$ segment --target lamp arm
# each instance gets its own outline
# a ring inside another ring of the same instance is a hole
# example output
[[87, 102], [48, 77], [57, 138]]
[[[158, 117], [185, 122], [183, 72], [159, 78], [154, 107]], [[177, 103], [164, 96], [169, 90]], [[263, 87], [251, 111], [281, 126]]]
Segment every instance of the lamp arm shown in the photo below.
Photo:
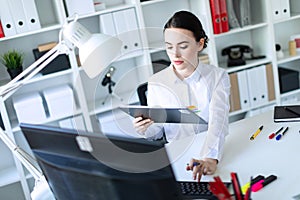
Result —
[[59, 55], [62, 54], [68, 54], [70, 50], [70, 49], [63, 40], [56, 45], [56, 46], [46, 53], [40, 58], [31, 65], [28, 67], [21, 73], [12, 80], [5, 85], [0, 88], [0, 96], [6, 97], [3, 99], [5, 99], [11, 96], [17, 89], [28, 81], [39, 72], [44, 68], [53, 60]]
[[36, 160], [16, 145], [11, 139], [3, 130], [4, 129], [0, 128], [0, 138], [11, 151], [33, 176], [35, 179], [36, 180], [37, 180], [43, 177], [43, 176], [42, 172], [31, 162], [34, 160]]

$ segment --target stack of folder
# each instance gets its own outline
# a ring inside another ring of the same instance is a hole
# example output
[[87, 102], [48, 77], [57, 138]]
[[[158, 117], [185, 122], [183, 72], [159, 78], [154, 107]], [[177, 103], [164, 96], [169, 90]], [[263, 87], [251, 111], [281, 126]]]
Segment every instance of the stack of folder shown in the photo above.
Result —
[[251, 24], [250, 0], [210, 0], [211, 15], [213, 27], [214, 34], [218, 34], [226, 32], [230, 30], [230, 29], [242, 27], [246, 26]]
[[273, 73], [272, 64], [263, 65], [254, 67], [246, 70], [243, 70], [229, 74], [231, 84], [230, 107], [230, 112], [234, 111], [243, 110], [247, 109], [251, 107], [253, 108], [258, 107], [267, 103], [267, 102], [275, 100], [275, 90]]
[[[35, 1], [36, 0], [0, 0], [0, 13], [1, 23], [2, 25], [0, 29], [0, 36], [5, 37], [11, 36], [22, 33], [30, 31], [37, 30], [41, 28], [41, 26], [36, 6]], [[1, 31], [2, 28], [3, 31]]]
[[214, 34], [218, 34], [229, 31], [228, 18], [226, 2], [226, 0], [210, 0], [211, 15], [213, 27]]

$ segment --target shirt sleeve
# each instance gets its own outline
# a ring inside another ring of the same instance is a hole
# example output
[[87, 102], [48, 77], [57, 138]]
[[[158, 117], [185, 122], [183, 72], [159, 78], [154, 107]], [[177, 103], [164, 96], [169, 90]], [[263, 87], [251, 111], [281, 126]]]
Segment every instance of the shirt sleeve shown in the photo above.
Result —
[[211, 158], [216, 159], [220, 162], [223, 152], [223, 148], [225, 140], [225, 136], [228, 135], [229, 130], [229, 104], [230, 86], [230, 82], [228, 74], [224, 71], [220, 76], [219, 72], [219, 77], [215, 77], [216, 81], [214, 87], [212, 87], [212, 93], [211, 100], [209, 106], [209, 121], [206, 139], [205, 140], [204, 145], [200, 153], [201, 158]]
[[[147, 101], [148, 105], [151, 106], [155, 106], [160, 105], [159, 100], [159, 98], [155, 98], [161, 96], [157, 93], [161, 92], [159, 86], [156, 85], [156, 86], [151, 85], [151, 82], [148, 82]], [[144, 137], [148, 139], [156, 140], [162, 138], [163, 136], [163, 125], [158, 123], [153, 123], [146, 131]]]

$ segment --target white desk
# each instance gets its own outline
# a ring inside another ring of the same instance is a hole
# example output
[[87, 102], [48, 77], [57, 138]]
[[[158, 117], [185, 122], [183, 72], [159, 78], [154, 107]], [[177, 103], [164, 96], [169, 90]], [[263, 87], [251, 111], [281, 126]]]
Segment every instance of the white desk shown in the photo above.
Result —
[[[282, 200], [293, 199], [292, 197], [300, 193], [300, 122], [280, 123], [273, 123], [273, 112], [266, 113], [230, 124], [229, 133], [226, 139], [224, 150], [223, 158], [219, 164], [217, 172], [213, 175], [219, 175], [223, 181], [230, 181], [230, 172], [237, 172], [241, 186], [249, 181], [251, 176], [255, 176], [260, 174], [266, 176], [273, 174], [277, 176], [277, 180], [273, 182], [257, 192], [253, 192], [251, 196], [253, 200], [264, 200], [268, 199], [277, 200]], [[197, 157], [199, 153], [205, 134], [199, 134], [173, 143], [167, 146], [168, 153], [171, 160], [175, 175], [177, 180], [192, 180], [192, 176], [191, 172], [185, 170], [186, 165], [192, 156]], [[277, 130], [282, 126], [290, 126], [287, 132], [278, 142], [274, 137], [271, 141], [268, 137], [270, 133]], [[250, 137], [262, 124], [264, 127], [260, 134], [251, 142]], [[201, 180], [213, 180], [213, 176], [205, 176]]]

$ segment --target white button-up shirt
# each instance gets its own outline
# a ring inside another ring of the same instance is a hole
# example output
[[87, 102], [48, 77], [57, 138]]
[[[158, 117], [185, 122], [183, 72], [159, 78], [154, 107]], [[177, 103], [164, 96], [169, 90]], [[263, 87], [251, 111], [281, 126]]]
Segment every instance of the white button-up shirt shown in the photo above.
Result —
[[148, 88], [147, 101], [149, 106], [170, 108], [173, 107], [184, 107], [193, 106], [197, 112], [195, 112], [208, 123], [207, 125], [199, 124], [175, 124], [169, 123], [161, 124], [155, 123], [148, 128], [145, 134], [145, 137], [153, 139], [157, 139], [162, 137], [164, 131], [167, 141], [171, 142], [171, 141], [202, 132], [207, 130], [207, 136], [201, 151], [200, 152], [200, 157], [205, 158], [221, 159], [225, 137], [228, 133], [228, 122], [229, 104], [230, 84], [229, 77], [224, 69], [200, 63], [191, 76], [182, 80], [179, 79], [174, 72], [172, 65], [165, 69], [153, 75], [148, 81]]

